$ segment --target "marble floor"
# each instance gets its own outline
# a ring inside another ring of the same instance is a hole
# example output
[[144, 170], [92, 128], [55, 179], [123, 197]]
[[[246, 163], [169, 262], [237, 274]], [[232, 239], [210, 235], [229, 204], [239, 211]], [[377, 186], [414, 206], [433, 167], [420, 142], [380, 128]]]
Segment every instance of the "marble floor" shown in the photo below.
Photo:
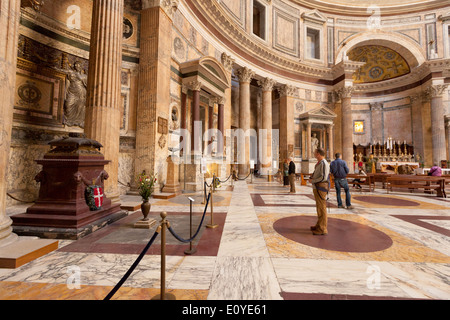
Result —
[[[422, 193], [387, 192], [379, 187], [373, 192], [352, 190], [352, 209], [337, 208], [335, 192], [330, 192], [328, 204], [329, 232], [328, 236], [313, 236], [309, 230], [316, 217], [311, 187], [297, 185], [297, 194], [289, 194], [289, 189], [277, 183], [254, 178], [252, 185], [247, 181], [235, 181], [233, 192], [220, 189], [213, 196], [215, 228], [205, 228], [211, 219], [208, 207], [203, 225], [194, 243], [198, 251], [190, 256], [183, 253], [190, 245], [178, 241], [171, 234], [167, 233], [166, 282], [167, 291], [175, 295], [178, 300], [289, 300], [312, 299], [450, 299], [450, 200]], [[150, 229], [135, 229], [133, 224], [142, 217], [137, 210], [122, 219], [77, 241], [61, 240], [57, 250], [16, 269], [0, 269], [0, 299], [21, 299], [96, 300], [103, 299], [128, 270], [154, 233], [156, 225]], [[147, 300], [160, 292], [160, 235], [113, 299]], [[168, 200], [152, 199], [151, 217], [160, 222], [159, 213], [165, 211], [173, 229], [180, 237], [189, 238], [189, 196], [194, 197], [193, 229], [197, 228], [203, 213], [202, 194], [187, 193]], [[140, 200], [131, 196], [124, 196], [122, 200], [127, 203]], [[10, 216], [24, 210], [23, 208], [8, 208]]]

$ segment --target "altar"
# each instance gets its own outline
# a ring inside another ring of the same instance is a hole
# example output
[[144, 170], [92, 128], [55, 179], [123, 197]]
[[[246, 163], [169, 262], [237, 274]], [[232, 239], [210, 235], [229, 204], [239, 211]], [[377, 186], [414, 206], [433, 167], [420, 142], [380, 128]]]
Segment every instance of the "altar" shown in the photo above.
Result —
[[407, 165], [412, 171], [411, 173], [413, 173], [418, 169], [420, 168], [420, 164], [417, 162], [394, 161], [379, 161], [381, 162], [377, 162], [377, 169], [378, 169], [382, 172], [390, 173], [394, 173], [397, 174], [400, 167], [406, 168]]

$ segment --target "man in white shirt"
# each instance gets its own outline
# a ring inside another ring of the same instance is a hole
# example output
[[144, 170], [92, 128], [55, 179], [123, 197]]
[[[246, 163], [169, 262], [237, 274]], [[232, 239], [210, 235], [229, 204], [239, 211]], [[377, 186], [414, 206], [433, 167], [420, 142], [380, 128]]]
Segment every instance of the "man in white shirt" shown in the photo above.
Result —
[[312, 235], [325, 235], [328, 233], [327, 226], [327, 209], [326, 205], [327, 197], [329, 189], [329, 181], [330, 167], [328, 163], [325, 158], [325, 152], [322, 148], [317, 148], [314, 152], [314, 156], [318, 161], [316, 165], [310, 181], [312, 183], [314, 196], [316, 203], [316, 208], [318, 219], [316, 225], [311, 227]]

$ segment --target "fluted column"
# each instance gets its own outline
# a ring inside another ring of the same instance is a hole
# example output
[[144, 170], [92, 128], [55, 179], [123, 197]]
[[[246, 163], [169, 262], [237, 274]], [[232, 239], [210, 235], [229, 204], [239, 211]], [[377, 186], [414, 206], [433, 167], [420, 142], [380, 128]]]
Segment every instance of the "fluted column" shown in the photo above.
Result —
[[13, 242], [18, 238], [16, 234], [12, 233], [11, 225], [12, 221], [6, 214], [6, 206], [7, 178], [13, 117], [13, 111], [17, 60], [18, 34], [20, 14], [20, 0], [2, 0], [0, 10], [0, 113], [0, 248]]
[[447, 137], [447, 149], [448, 151], [447, 156], [448, 154], [447, 160], [450, 160], [450, 115], [447, 115], [446, 118], [446, 123]]
[[[200, 117], [200, 91], [202, 86], [202, 82], [195, 81], [190, 83], [193, 94], [192, 108], [191, 113], [192, 111], [191, 119], [192, 117], [191, 150], [194, 151], [194, 155], [201, 155], [202, 145], [202, 131], [199, 125], [201, 120]], [[199, 131], [200, 132], [196, 132], [195, 128], [196, 124]]]
[[262, 141], [263, 145], [260, 146], [261, 150], [262, 174], [265, 175], [269, 174], [270, 170], [272, 166], [272, 104], [272, 94], [273, 88], [276, 83], [276, 81], [270, 78], [266, 78], [257, 82], [262, 88], [262, 129], [265, 134], [261, 135], [260, 133], [259, 137], [265, 137], [266, 141]]
[[85, 126], [85, 132], [88, 137], [100, 142], [103, 146], [102, 152], [107, 160], [111, 161], [105, 168], [109, 176], [105, 183], [105, 192], [112, 201], [119, 201], [118, 176], [118, 170], [120, 129], [121, 79], [123, 24], [123, 0], [94, 0], [93, 5], [93, 10], [90, 47], [88, 82], [87, 87], [87, 100]]
[[309, 121], [306, 125], [306, 158], [307, 160], [312, 159], [312, 151], [313, 153], [311, 142], [311, 138], [312, 132], [311, 134], [312, 125]]
[[295, 156], [289, 150], [294, 150], [295, 139], [294, 132], [294, 107], [295, 97], [298, 96], [298, 90], [296, 87], [289, 85], [283, 85], [279, 88], [280, 98], [280, 116], [279, 143], [279, 147], [281, 159], [279, 159], [279, 162], [283, 161], [286, 158]]
[[432, 133], [432, 154], [433, 164], [440, 163], [441, 160], [446, 160], [447, 158], [446, 152], [445, 129], [444, 108], [443, 103], [443, 99], [442, 95], [448, 87], [448, 85], [432, 85], [426, 90], [426, 94], [431, 98], [431, 119], [432, 127], [431, 125]]
[[334, 124], [331, 124], [327, 126], [327, 131], [329, 139], [328, 142], [329, 157], [330, 159], [334, 159]]
[[[232, 154], [231, 148], [227, 151], [227, 145], [230, 145], [231, 137], [230, 135], [232, 119], [232, 86], [225, 90], [223, 102], [223, 131], [222, 129], [224, 147], [220, 150], [224, 150], [223, 156], [227, 158], [227, 163], [232, 163]], [[233, 58], [224, 52], [221, 56], [221, 61], [226, 71], [228, 81], [231, 85], [231, 81], [234, 63], [235, 62]], [[231, 172], [231, 165], [226, 164], [221, 166], [221, 170], [222, 177], [228, 177]], [[228, 136], [226, 135], [228, 130]], [[220, 118], [220, 111], [219, 116]], [[219, 105], [220, 108], [220, 102]], [[219, 123], [220, 126], [220, 120]]]
[[238, 151], [239, 155], [238, 159], [239, 167], [239, 176], [244, 177], [249, 174], [250, 148], [250, 139], [249, 135], [250, 123], [250, 83], [255, 73], [251, 70], [246, 67], [244, 67], [236, 71], [236, 74], [238, 78], [240, 83], [239, 94], [239, 129], [243, 130], [244, 137], [240, 137], [242, 138], [238, 146], [239, 150]]
[[336, 91], [336, 92], [341, 101], [342, 105], [342, 159], [347, 162], [349, 168], [351, 173], [355, 172], [354, 171], [353, 164], [354, 161], [353, 156], [353, 131], [352, 108], [352, 103], [351, 98], [354, 91], [354, 87], [344, 87]]
[[226, 99], [222, 97], [218, 99], [218, 130], [223, 139], [219, 139], [218, 142], [217, 148], [218, 154], [222, 156], [223, 154], [223, 150], [225, 139], [225, 135], [224, 122], [225, 118], [224, 117], [225, 105]]

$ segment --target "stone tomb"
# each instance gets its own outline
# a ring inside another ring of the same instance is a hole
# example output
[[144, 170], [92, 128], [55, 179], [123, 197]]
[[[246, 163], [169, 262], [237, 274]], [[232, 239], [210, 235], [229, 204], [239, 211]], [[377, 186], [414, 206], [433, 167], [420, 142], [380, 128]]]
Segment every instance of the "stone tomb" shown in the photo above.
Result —
[[50, 142], [52, 149], [46, 154], [42, 160], [36, 160], [37, 163], [43, 166], [42, 170], [34, 179], [41, 184], [38, 199], [25, 213], [12, 216], [14, 232], [21, 235], [32, 235], [49, 238], [78, 239], [96, 230], [125, 216], [127, 212], [120, 210], [120, 203], [112, 203], [104, 194], [102, 206], [97, 210], [91, 210], [86, 201], [85, 191], [88, 186], [95, 185], [100, 186], [104, 191], [104, 180], [108, 179], [108, 174], [103, 167], [109, 163], [100, 152], [101, 144], [96, 141], [84, 138], [66, 137], [62, 139]]

